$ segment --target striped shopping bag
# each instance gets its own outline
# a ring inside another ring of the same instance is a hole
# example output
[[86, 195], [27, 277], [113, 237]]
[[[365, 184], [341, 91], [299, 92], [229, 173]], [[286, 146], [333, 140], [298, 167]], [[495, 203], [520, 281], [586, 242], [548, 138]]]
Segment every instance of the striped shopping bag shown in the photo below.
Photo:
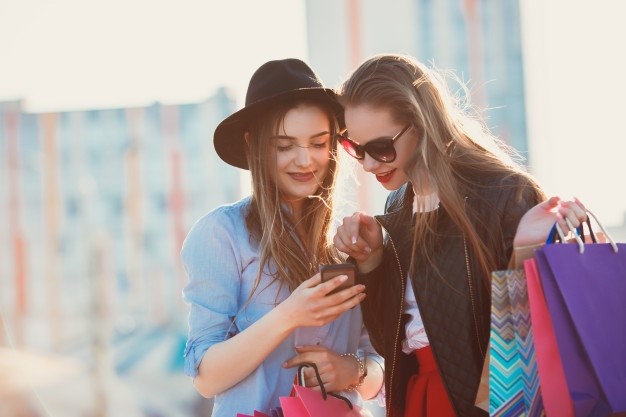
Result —
[[492, 274], [492, 297], [490, 343], [489, 383], [490, 415], [503, 417], [524, 416], [532, 417], [545, 416], [542, 400], [536, 362], [525, 273], [523, 269], [495, 271]]

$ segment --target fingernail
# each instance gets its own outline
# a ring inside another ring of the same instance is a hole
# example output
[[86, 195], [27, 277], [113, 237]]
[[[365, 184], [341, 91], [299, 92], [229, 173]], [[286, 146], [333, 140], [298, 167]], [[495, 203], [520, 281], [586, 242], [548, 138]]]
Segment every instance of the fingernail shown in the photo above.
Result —
[[346, 275], [341, 275], [339, 279], [341, 283], [342, 282], [345, 282], [348, 278], [348, 276]]
[[351, 240], [352, 244], [356, 244], [357, 240], [357, 238], [353, 236]]
[[368, 252], [368, 254], [372, 252], [372, 249], [369, 247], [367, 247], [364, 249], [367, 254]]

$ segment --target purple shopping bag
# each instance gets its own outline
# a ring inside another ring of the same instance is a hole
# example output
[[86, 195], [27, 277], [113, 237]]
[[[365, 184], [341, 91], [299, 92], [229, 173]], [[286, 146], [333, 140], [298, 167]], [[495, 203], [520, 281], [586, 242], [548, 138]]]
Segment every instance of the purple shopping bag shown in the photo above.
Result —
[[616, 244], [617, 252], [611, 244], [585, 244], [581, 254], [578, 246], [573, 244], [545, 245], [536, 252], [537, 263], [551, 316], [554, 322], [555, 330], [568, 384], [577, 416], [603, 416], [626, 411], [626, 244]]
[[543, 252], [539, 249], [535, 254], [535, 261], [543, 290], [545, 301], [548, 307], [553, 329], [557, 342], [555, 347], [561, 359], [563, 372], [576, 417], [604, 417], [610, 413], [610, 409], [593, 370], [576, 332], [574, 324], [553, 276], [552, 272]]

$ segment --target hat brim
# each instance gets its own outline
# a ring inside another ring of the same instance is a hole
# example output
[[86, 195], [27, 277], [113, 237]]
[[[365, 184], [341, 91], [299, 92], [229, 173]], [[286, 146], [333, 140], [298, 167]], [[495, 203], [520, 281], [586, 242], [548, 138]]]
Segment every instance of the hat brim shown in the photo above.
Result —
[[328, 104], [335, 112], [340, 124], [343, 129], [343, 107], [336, 101], [334, 90], [326, 88], [306, 88], [291, 91], [267, 98], [248, 105], [226, 118], [216, 128], [214, 134], [214, 148], [219, 157], [225, 162], [233, 166], [243, 169], [249, 169], [246, 154], [246, 146], [244, 138], [245, 131], [247, 130], [251, 119], [262, 111], [273, 105], [286, 101], [293, 100], [305, 100], [309, 99], [322, 101]]

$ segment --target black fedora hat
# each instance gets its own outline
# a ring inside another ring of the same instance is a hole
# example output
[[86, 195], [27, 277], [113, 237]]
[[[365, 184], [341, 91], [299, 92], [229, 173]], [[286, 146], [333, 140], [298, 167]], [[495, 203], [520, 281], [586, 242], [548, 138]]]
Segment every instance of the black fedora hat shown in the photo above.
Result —
[[250, 79], [246, 95], [245, 106], [222, 121], [214, 131], [214, 147], [219, 157], [228, 164], [244, 169], [248, 169], [244, 133], [248, 129], [251, 119], [272, 105], [290, 100], [305, 99], [320, 100], [329, 104], [340, 119], [344, 110], [336, 100], [334, 91], [324, 86], [319, 78], [307, 64], [297, 59], [284, 59], [267, 62], [257, 69]]

